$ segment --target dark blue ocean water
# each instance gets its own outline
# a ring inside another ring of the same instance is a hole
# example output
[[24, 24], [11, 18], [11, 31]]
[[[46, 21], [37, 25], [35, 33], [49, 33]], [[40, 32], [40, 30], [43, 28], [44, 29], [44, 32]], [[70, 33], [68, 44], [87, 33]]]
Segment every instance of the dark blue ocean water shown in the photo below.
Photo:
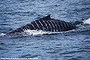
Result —
[[[90, 26], [86, 26], [83, 28], [79, 28], [73, 32], [62, 33], [50, 35], [45, 35], [33, 36], [15, 37], [9, 38], [11, 37], [0, 37], [0, 58], [38, 58], [35, 60], [90, 60]], [[35, 20], [36, 19], [40, 18], [49, 14], [51, 14], [51, 18], [62, 20], [70, 22], [78, 21], [82, 21], [86, 19], [90, 18], [90, 0], [0, 0], [0, 33], [6, 33], [17, 28], [22, 26]]]

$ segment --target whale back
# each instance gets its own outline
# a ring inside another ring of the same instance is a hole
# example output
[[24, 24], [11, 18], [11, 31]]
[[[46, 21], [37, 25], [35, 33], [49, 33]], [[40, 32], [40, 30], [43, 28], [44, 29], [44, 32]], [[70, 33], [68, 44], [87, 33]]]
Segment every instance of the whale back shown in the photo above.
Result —
[[23, 32], [28, 29], [31, 30], [41, 30], [45, 31], [58, 32], [71, 30], [77, 28], [76, 25], [72, 24], [72, 23], [59, 20], [55, 19], [51, 19], [50, 16], [49, 14], [48, 16], [41, 18], [38, 20], [32, 21], [31, 23], [16, 29], [17, 30], [14, 30], [8, 33], [11, 34], [15, 34]]
[[50, 31], [55, 32], [66, 31], [71, 30], [76, 28], [76, 26], [71, 23], [59, 20], [53, 19], [45, 20], [41, 19], [43, 20], [38, 20], [31, 22], [31, 24], [33, 28], [33, 30], [37, 30]]

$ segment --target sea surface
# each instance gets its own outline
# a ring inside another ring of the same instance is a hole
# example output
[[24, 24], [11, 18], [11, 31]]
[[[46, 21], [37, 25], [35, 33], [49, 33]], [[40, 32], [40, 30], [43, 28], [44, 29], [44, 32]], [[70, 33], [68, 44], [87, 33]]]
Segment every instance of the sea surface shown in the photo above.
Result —
[[[4, 37], [3, 35], [15, 29], [25, 25], [37, 19], [41, 18], [50, 14], [51, 16], [51, 18], [57, 19], [69, 22], [81, 21], [88, 20], [86, 19], [90, 18], [90, 0], [0, 0], [0, 60], [6, 60], [6, 59], [3, 58], [12, 58], [7, 60], [13, 60], [13, 58], [23, 58], [27, 58], [27, 60], [90, 60], [90, 25], [80, 25], [79, 28], [76, 29], [71, 31], [64, 32], [52, 34], [48, 32], [48, 34], [41, 34], [39, 31], [38, 33], [40, 34], [36, 35], [32, 35], [17, 37], [8, 37], [10, 36]], [[37, 32], [33, 32], [34, 34]], [[19, 60], [21, 59], [17, 59]]]

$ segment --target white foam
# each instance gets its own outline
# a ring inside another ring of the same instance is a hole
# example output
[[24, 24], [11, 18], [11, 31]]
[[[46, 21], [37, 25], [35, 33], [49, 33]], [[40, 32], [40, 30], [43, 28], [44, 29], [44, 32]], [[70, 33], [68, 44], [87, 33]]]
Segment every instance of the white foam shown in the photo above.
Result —
[[7, 34], [1, 33], [0, 32], [0, 36], [3, 36]]
[[28, 30], [30, 29], [24, 31], [24, 33], [28, 35], [37, 35], [50, 34], [60, 33], [62, 32], [52, 32], [39, 30]]
[[90, 18], [88, 18], [88, 19], [83, 21], [84, 24], [90, 24]]

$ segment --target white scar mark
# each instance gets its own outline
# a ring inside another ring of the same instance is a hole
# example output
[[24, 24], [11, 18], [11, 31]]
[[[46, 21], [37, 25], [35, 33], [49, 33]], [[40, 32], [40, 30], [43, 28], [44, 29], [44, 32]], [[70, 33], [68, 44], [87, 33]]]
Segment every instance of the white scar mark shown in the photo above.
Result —
[[50, 21], [54, 29], [53, 29], [55, 32], [55, 27], [53, 23], [51, 22], [53, 21]]
[[43, 21], [47, 29], [48, 29], [47, 23], [44, 21]]
[[40, 29], [40, 28], [37, 22], [35, 21], [36, 24], [39, 29]]
[[32, 24], [31, 24], [34, 29], [35, 29], [35, 26]]

